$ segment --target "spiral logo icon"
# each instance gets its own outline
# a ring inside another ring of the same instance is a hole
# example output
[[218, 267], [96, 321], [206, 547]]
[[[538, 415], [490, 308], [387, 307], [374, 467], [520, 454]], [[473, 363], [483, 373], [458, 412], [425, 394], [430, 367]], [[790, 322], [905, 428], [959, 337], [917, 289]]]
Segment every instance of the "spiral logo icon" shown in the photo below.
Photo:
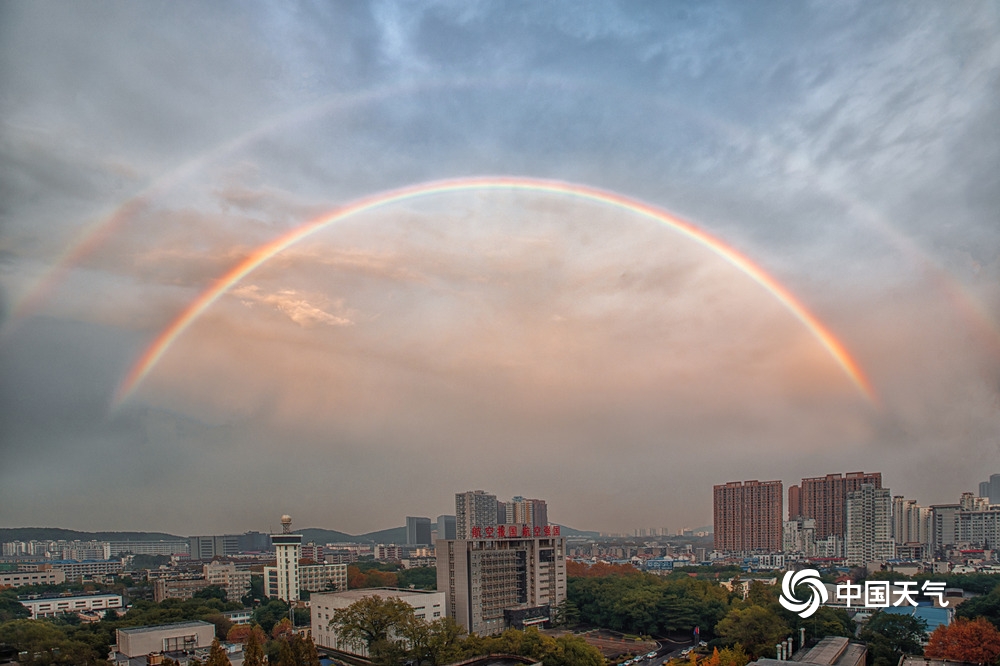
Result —
[[[820, 573], [814, 569], [804, 569], [797, 572], [790, 571], [785, 574], [782, 581], [782, 592], [779, 598], [779, 603], [787, 610], [797, 613], [803, 618], [807, 618], [814, 614], [821, 604], [828, 600], [828, 591], [820, 579]], [[793, 592], [801, 584], [811, 589], [809, 597], [806, 601], [800, 601]]]

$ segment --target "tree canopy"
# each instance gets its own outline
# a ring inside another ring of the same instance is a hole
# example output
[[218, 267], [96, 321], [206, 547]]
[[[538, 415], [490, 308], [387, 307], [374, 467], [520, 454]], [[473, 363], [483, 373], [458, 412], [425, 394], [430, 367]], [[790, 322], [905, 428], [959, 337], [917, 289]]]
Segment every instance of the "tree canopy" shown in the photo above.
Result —
[[995, 664], [1000, 656], [1000, 632], [988, 619], [980, 617], [974, 620], [958, 617], [949, 625], [940, 625], [931, 634], [925, 652], [925, 656], [937, 659], [943, 659], [981, 664]]

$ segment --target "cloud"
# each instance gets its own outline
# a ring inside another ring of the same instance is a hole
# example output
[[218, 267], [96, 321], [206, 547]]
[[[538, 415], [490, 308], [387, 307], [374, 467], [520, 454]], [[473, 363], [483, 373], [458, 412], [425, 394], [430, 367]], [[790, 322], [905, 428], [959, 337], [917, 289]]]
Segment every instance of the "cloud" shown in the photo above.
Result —
[[350, 326], [354, 323], [348, 315], [354, 315], [344, 309], [342, 302], [333, 304], [342, 313], [338, 315], [333, 314], [313, 305], [294, 290], [285, 289], [274, 293], [264, 293], [257, 285], [242, 285], [233, 289], [231, 293], [249, 307], [259, 304], [268, 305], [283, 313], [291, 320], [303, 327], [310, 327], [321, 324], [329, 326]]

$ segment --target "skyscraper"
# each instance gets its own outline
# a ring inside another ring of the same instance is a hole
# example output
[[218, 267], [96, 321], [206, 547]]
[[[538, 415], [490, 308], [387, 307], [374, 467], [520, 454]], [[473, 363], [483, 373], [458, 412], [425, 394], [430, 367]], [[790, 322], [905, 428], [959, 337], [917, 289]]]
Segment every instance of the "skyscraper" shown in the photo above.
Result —
[[882, 482], [881, 473], [852, 472], [845, 475], [837, 474], [829, 474], [824, 477], [802, 478], [799, 494], [801, 499], [801, 516], [816, 519], [816, 540], [822, 540], [832, 535], [844, 539], [846, 535], [846, 502], [847, 494], [860, 489], [863, 484], [873, 485], [875, 489], [881, 488]]
[[892, 537], [892, 498], [889, 489], [877, 488], [872, 484], [862, 484], [859, 489], [849, 492], [846, 499], [846, 534], [845, 545], [847, 564], [854, 566], [864, 566], [871, 562], [888, 560], [895, 558], [895, 543]]
[[456, 539], [456, 516], [452, 515], [439, 515], [436, 520], [438, 540], [452, 539]]
[[988, 481], [982, 482], [979, 485], [979, 496], [984, 497], [989, 497], [989, 504], [1000, 504], [1000, 474], [992, 474]]
[[430, 519], [425, 517], [418, 517], [406, 516], [406, 541], [407, 545], [431, 545], [431, 528]]
[[771, 552], [782, 551], [783, 533], [782, 509], [783, 501], [782, 481], [761, 482], [753, 480], [744, 482], [732, 482], [714, 486], [714, 542], [716, 550], [731, 552], [748, 552], [761, 550]]

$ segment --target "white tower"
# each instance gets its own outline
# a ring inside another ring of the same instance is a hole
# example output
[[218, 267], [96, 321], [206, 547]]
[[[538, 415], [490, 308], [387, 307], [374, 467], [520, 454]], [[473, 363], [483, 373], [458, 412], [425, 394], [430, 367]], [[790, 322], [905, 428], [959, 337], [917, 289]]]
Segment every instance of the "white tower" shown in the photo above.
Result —
[[281, 517], [282, 531], [281, 535], [270, 535], [276, 551], [277, 597], [289, 603], [299, 600], [299, 562], [301, 550], [302, 536], [291, 532], [292, 518], [286, 514]]

